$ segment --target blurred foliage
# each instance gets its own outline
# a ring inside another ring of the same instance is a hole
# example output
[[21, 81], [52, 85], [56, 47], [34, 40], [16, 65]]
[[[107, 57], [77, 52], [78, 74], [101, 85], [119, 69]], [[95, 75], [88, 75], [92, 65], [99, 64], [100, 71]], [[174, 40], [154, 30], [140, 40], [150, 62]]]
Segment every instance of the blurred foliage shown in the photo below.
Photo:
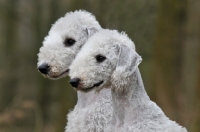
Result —
[[77, 98], [76, 93], [68, 83], [69, 78], [65, 78], [55, 81], [49, 80], [42, 77], [37, 71], [37, 54], [44, 38], [47, 34], [51, 26], [56, 20], [67, 12], [82, 9], [92, 12], [100, 23], [103, 28], [116, 29], [120, 31], [125, 31], [136, 44], [137, 52], [144, 58], [140, 68], [146, 89], [152, 100], [156, 102], [163, 110], [169, 118], [176, 121], [187, 128], [191, 132], [200, 132], [200, 116], [199, 112], [200, 106], [200, 19], [200, 0], [159, 0], [155, 1], [143, 0], [127, 0], [121, 1], [119, 0], [112, 2], [108, 0], [44, 0], [0, 0], [0, 100], [0, 132], [63, 132], [66, 122], [66, 114], [75, 106]]

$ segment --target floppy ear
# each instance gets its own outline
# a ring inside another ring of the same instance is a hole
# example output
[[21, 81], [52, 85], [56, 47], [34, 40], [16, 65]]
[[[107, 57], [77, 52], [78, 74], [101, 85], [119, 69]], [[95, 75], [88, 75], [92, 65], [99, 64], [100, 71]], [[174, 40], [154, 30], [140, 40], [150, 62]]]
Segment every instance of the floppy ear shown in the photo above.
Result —
[[91, 36], [98, 31], [100, 30], [94, 27], [87, 27], [86, 30], [86, 32], [89, 38]]
[[135, 50], [135, 49], [132, 48], [122, 44], [118, 46], [119, 50], [119, 55], [117, 64], [116, 68], [113, 73], [111, 77], [111, 82], [114, 89], [115, 90], [118, 92], [122, 92], [124, 91], [126, 86], [130, 83], [130, 76], [134, 73], [138, 66], [141, 62], [142, 60], [141, 56], [139, 56]]

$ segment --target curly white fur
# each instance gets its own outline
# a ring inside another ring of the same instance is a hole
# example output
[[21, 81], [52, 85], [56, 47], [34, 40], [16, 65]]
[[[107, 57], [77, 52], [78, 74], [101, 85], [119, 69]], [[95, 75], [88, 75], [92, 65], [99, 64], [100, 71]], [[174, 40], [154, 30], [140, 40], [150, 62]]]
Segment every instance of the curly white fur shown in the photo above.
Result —
[[[105, 89], [99, 92], [94, 92], [92, 91], [88, 93], [81, 93], [88, 96], [82, 96], [78, 98], [78, 102], [73, 111], [71, 111], [68, 115], [68, 123], [66, 127], [66, 132], [104, 132], [106, 127], [110, 124], [112, 117], [113, 111], [111, 94], [111, 90], [107, 89]], [[80, 96], [81, 92], [79, 95]], [[84, 98], [81, 97], [86, 97]]]
[[[137, 53], [135, 49], [134, 43], [129, 39], [125, 33], [118, 33], [117, 31], [105, 30], [101, 30], [90, 38], [83, 47], [75, 59], [70, 67], [70, 72], [69, 74], [71, 78], [79, 78], [81, 81], [78, 90], [84, 91], [93, 86], [99, 82], [104, 82], [100, 85], [95, 87], [93, 91], [102, 91], [104, 87], [112, 88], [112, 104], [114, 109], [112, 120], [108, 125], [104, 132], [186, 132], [187, 130], [175, 122], [170, 120], [163, 112], [154, 102], [150, 100], [144, 88], [142, 79], [139, 71], [138, 66], [142, 59]], [[107, 57], [104, 61], [98, 61], [97, 56]], [[109, 109], [106, 105], [105, 108]]]
[[[93, 35], [96, 31], [101, 30], [101, 27], [95, 18], [91, 13], [81, 10], [73, 12], [66, 13], [66, 15], [55, 22], [50, 30], [48, 35], [45, 39], [38, 55], [38, 67], [46, 62], [50, 67], [50, 71], [46, 74], [44, 76], [50, 79], [58, 79], [67, 76], [68, 74], [66, 71], [78, 52], [79, 52], [81, 48], [85, 43], [89, 37]], [[111, 120], [113, 109], [111, 103], [112, 103], [111, 98], [111, 89], [106, 89], [99, 92], [92, 91], [87, 93], [83, 93], [77, 90], [78, 97], [78, 101], [74, 109], [67, 116], [68, 122], [66, 126], [66, 132], [102, 132]], [[76, 40], [76, 42], [73, 46], [67, 47], [64, 44], [64, 40], [67, 38], [72, 38]]]
[[[38, 67], [43, 64], [45, 63], [49, 65], [50, 70], [47, 74], [43, 75], [51, 79], [58, 79], [60, 78], [68, 75], [68, 73], [65, 73], [74, 58], [79, 51], [82, 46], [93, 33], [94, 35], [94, 28], [97, 32], [97, 30], [101, 30], [101, 27], [96, 19], [91, 13], [81, 10], [73, 12], [71, 12], [67, 13], [64, 17], [62, 17], [55, 22], [52, 26], [49, 32], [48, 36], [46, 36], [44, 40], [43, 45], [40, 49], [40, 51], [38, 54]], [[65, 46], [64, 42], [66, 38], [70, 38], [76, 41], [74, 45], [70, 46]]]

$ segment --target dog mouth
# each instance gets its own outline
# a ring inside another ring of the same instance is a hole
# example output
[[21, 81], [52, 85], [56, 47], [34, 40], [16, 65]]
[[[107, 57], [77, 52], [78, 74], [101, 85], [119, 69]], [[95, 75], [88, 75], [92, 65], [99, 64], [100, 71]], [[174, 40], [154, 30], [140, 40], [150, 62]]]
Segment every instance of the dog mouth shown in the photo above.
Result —
[[53, 79], [57, 79], [64, 75], [64, 74], [68, 74], [69, 73], [69, 69], [66, 70], [60, 74], [58, 75], [49, 76], [48, 74], [48, 76]]
[[101, 82], [96, 83], [91, 87], [82, 89], [78, 89], [85, 92], [86, 92], [90, 91], [96, 87], [100, 86], [104, 81], [99, 81]]

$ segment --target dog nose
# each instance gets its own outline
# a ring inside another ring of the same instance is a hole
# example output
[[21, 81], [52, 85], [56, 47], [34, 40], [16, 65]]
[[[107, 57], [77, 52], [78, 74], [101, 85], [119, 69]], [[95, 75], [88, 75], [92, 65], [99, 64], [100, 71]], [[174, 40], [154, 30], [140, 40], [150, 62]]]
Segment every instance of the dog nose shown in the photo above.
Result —
[[77, 87], [78, 87], [80, 80], [79, 78], [74, 78], [69, 81], [69, 82], [72, 86], [76, 88]]
[[38, 67], [38, 70], [43, 74], [47, 74], [49, 71], [49, 65], [45, 63], [44, 63], [42, 64]]

